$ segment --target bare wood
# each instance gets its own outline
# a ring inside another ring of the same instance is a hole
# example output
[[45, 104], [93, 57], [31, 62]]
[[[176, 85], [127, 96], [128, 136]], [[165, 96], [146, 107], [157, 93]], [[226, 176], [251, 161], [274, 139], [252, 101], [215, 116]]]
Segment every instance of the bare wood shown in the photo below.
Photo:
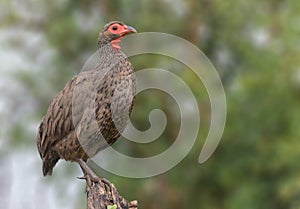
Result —
[[85, 176], [83, 177], [86, 181], [87, 204], [87, 209], [109, 209], [109, 206], [113, 206], [110, 208], [119, 209], [138, 209], [138, 205], [137, 200], [132, 200], [134, 201], [129, 202], [121, 196], [119, 194], [115, 186], [105, 178], [99, 178], [91, 169], [87, 172], [84, 172], [85, 168], [82, 167], [81, 163], [79, 163], [81, 167], [85, 174]]
[[87, 208], [90, 209], [108, 209], [108, 206], [117, 206], [114, 208], [121, 209], [137, 209], [138, 205], [136, 200], [129, 202], [121, 196], [119, 194], [115, 186], [107, 180], [105, 179], [100, 179], [99, 177], [99, 182], [94, 182], [89, 186], [87, 183]]

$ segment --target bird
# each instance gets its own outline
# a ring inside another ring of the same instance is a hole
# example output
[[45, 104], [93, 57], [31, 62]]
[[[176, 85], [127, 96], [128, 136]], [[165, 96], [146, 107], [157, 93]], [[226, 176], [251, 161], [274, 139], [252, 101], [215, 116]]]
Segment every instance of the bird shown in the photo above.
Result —
[[113, 21], [104, 25], [98, 36], [98, 44], [99, 60], [96, 66], [89, 70], [83, 71], [71, 79], [59, 93], [54, 98], [48, 108], [38, 128], [36, 139], [37, 147], [39, 153], [42, 160], [42, 171], [44, 176], [52, 174], [54, 166], [61, 159], [73, 162], [78, 162], [84, 172], [90, 172], [89, 168], [86, 164], [87, 160], [116, 141], [124, 130], [133, 107], [133, 103], [135, 95], [136, 81], [133, 67], [125, 54], [121, 51], [119, 43], [123, 37], [129, 34], [138, 32], [134, 28], [119, 21]]

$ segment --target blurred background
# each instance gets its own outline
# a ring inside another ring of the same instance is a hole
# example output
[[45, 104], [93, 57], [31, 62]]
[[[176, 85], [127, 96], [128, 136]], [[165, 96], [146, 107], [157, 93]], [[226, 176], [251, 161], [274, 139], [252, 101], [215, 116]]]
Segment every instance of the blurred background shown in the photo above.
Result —
[[[36, 148], [35, 137], [38, 125], [52, 99], [68, 80], [79, 72], [84, 63], [97, 48], [97, 37], [104, 24], [112, 20], [120, 20], [134, 27], [141, 32], [153, 31], [174, 34], [191, 42], [201, 49], [213, 63], [221, 78], [226, 92], [228, 109], [226, 126], [220, 145], [210, 159], [202, 165], [198, 164], [197, 160], [207, 134], [210, 121], [210, 103], [205, 90], [200, 81], [188, 70], [179, 73], [192, 89], [198, 100], [201, 113], [201, 126], [197, 142], [187, 157], [174, 168], [165, 174], [146, 179], [132, 179], [120, 177], [106, 172], [91, 164], [98, 174], [111, 180], [127, 200], [138, 199], [140, 208], [151, 209], [157, 208], [174, 209], [190, 208], [205, 209], [275, 208], [282, 209], [300, 209], [300, 145], [299, 140], [300, 104], [300, 2], [293, 0], [255, 0], [251, 1], [243, 0], [126, 0], [81, 1], [65, 0], [42, 1], [34, 0], [0, 0], [0, 208], [13, 209], [70, 209], [85, 208], [85, 182], [76, 178], [82, 174], [76, 163], [58, 162], [51, 177], [43, 178], [41, 168], [41, 161]], [[168, 126], [162, 136], [155, 142], [148, 144], [138, 144], [121, 141], [113, 146], [133, 156], [151, 156], [164, 150], [172, 144], [178, 122], [172, 112], [168, 115]], [[159, 108], [168, 113], [169, 99], [162, 92], [150, 91], [138, 96], [132, 116], [133, 123], [141, 130], [149, 129], [148, 114], [152, 109]], [[162, 67], [160, 58], [150, 56], [145, 58], [135, 58], [131, 60], [137, 70], [149, 67]]]

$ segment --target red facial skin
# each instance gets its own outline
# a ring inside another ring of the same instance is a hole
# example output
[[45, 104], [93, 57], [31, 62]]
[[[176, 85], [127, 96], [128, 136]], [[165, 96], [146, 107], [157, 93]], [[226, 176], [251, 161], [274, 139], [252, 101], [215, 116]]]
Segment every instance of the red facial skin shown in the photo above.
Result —
[[136, 31], [135, 29], [129, 26], [123, 25], [116, 23], [114, 24], [113, 24], [108, 28], [108, 32], [112, 33], [110, 34], [115, 34], [119, 36], [118, 38], [111, 41], [112, 46], [116, 49], [120, 49], [119, 43], [120, 43], [122, 37], [129, 33], [135, 33]]

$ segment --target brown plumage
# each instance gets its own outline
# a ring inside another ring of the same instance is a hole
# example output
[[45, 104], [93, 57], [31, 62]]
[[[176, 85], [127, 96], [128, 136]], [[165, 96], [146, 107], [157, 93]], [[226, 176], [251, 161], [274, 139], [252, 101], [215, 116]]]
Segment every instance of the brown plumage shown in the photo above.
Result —
[[68, 161], [77, 161], [81, 159], [85, 161], [107, 146], [115, 142], [125, 127], [130, 113], [132, 109], [133, 100], [135, 92], [135, 78], [133, 74], [133, 68], [125, 54], [120, 51], [119, 43], [121, 38], [127, 34], [132, 32], [136, 32], [135, 29], [120, 22], [115, 21], [105, 25], [103, 29], [99, 34], [98, 45], [100, 57], [98, 65], [92, 70], [82, 72], [67, 83], [63, 90], [58, 93], [51, 103], [39, 127], [37, 137], [37, 147], [43, 162], [43, 175], [51, 174], [53, 168], [59, 159], [64, 159]]

